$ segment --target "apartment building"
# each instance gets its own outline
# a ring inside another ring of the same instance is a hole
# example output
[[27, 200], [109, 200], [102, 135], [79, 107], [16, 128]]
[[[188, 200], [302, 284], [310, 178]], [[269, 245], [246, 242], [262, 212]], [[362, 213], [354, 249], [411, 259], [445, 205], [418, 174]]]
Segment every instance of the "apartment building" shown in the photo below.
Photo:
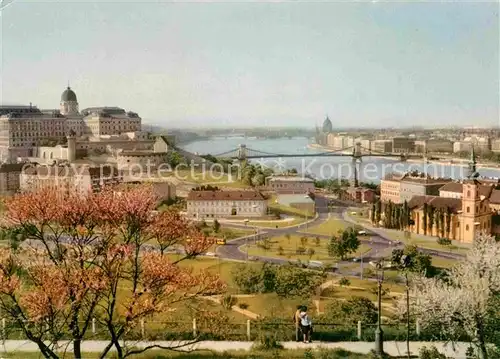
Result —
[[37, 191], [43, 189], [48, 189], [61, 192], [66, 192], [75, 191], [84, 194], [91, 192], [99, 192], [103, 187], [117, 185], [123, 181], [123, 176], [115, 167], [109, 166], [92, 167], [90, 166], [59, 166], [31, 166], [24, 169], [20, 176], [20, 191], [27, 192]]
[[454, 143], [450, 140], [446, 139], [436, 138], [435, 139], [419, 140], [415, 142], [415, 152], [419, 153], [423, 153], [427, 152], [432, 153], [453, 153], [453, 147]]
[[401, 203], [401, 181], [402, 175], [392, 173], [387, 175], [384, 179], [381, 180], [380, 187], [380, 200], [383, 202], [390, 202], [398, 204]]
[[23, 169], [26, 164], [24, 163], [17, 163], [13, 164], [0, 164], [0, 196], [7, 196], [12, 195], [20, 190], [20, 176]]
[[391, 153], [393, 150], [392, 145], [393, 147], [393, 144], [391, 140], [373, 140], [371, 144], [371, 150], [375, 152], [382, 153]]
[[299, 176], [273, 176], [266, 179], [267, 187], [271, 190], [279, 194], [304, 194], [314, 192], [315, 188], [314, 181], [313, 179]]
[[400, 199], [401, 203], [408, 202], [415, 196], [439, 196], [439, 190], [445, 185], [453, 181], [448, 178], [434, 178], [426, 176], [421, 177], [417, 175], [418, 176], [412, 176], [411, 174], [407, 174], [401, 179], [400, 190]]
[[236, 191], [224, 191], [216, 190], [214, 191], [192, 191], [188, 193], [187, 202], [187, 216], [193, 218], [217, 218], [240, 217], [245, 217], [252, 218], [265, 216], [267, 213], [267, 201], [261, 193], [256, 191], [246, 191], [242, 190]]
[[392, 140], [392, 152], [397, 153], [411, 153], [415, 152], [415, 139], [410, 138], [406, 137], [394, 137]]
[[380, 198], [382, 202], [404, 203], [405, 201], [409, 202], [414, 196], [438, 196], [440, 188], [446, 184], [452, 182], [452, 179], [440, 178], [434, 178], [422, 173], [415, 172], [411, 173], [407, 173], [402, 174], [394, 173], [388, 174], [381, 182], [381, 194]]

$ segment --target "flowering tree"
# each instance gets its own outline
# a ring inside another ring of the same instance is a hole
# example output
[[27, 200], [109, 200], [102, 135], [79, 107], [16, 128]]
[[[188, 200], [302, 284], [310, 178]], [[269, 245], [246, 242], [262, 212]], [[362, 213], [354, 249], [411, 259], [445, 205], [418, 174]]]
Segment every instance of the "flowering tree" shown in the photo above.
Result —
[[[83, 197], [77, 193], [61, 194], [51, 191], [19, 195], [5, 202], [7, 209], [3, 226], [23, 232], [24, 241], [19, 249], [0, 249], [0, 308], [28, 339], [36, 343], [45, 358], [57, 358], [58, 344], [64, 336], [72, 339], [74, 358], [81, 358], [81, 342], [94, 318], [106, 328], [110, 339], [101, 357], [105, 357], [114, 346], [119, 358], [142, 352], [155, 346], [144, 347], [138, 350], [124, 346], [123, 341], [125, 335], [136, 327], [140, 321], [168, 311], [173, 304], [204, 295], [221, 292], [225, 287], [218, 277], [210, 273], [196, 273], [185, 267], [179, 267], [177, 263], [185, 258], [191, 258], [205, 251], [215, 241], [185, 224], [177, 214], [172, 213], [153, 215], [157, 201], [149, 186], [123, 190], [120, 194], [109, 190]], [[168, 247], [183, 248], [186, 255], [174, 261], [165, 254]], [[158, 251], [145, 251], [145, 243], [156, 241]]]
[[466, 335], [476, 347], [480, 358], [484, 359], [488, 358], [487, 342], [499, 342], [493, 337], [500, 321], [500, 314], [497, 309], [499, 304], [500, 284], [500, 244], [489, 237], [479, 237], [465, 259], [452, 268], [445, 279], [418, 277], [413, 280], [414, 284], [411, 291], [412, 303], [412, 308], [424, 327], [431, 327], [437, 329], [451, 340], [456, 340], [461, 336]]

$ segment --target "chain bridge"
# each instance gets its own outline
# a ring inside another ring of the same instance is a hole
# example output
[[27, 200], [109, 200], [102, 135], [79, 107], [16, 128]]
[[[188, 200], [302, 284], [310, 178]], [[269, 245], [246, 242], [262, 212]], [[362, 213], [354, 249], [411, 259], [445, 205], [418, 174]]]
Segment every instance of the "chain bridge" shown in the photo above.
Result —
[[410, 158], [421, 159], [425, 157], [423, 154], [399, 153], [384, 153], [365, 148], [358, 143], [356, 145], [340, 149], [314, 153], [273, 153], [247, 148], [246, 145], [242, 144], [237, 148], [221, 153], [212, 155], [215, 157], [241, 160], [271, 158], [279, 158], [294, 157], [298, 158], [305, 157], [351, 157], [355, 161], [360, 161], [364, 157], [368, 157], [373, 156], [380, 157], [397, 158], [402, 161], [405, 161]]

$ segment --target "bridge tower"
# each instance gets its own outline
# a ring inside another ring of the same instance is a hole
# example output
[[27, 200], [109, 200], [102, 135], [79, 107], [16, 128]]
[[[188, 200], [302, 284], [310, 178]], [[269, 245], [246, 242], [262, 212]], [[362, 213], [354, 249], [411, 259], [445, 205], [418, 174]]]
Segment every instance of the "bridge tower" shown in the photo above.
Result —
[[353, 150], [352, 159], [353, 179], [351, 183], [354, 188], [359, 187], [358, 173], [358, 167], [362, 160], [362, 152], [361, 143], [357, 142], [354, 147]]
[[247, 158], [247, 149], [245, 144], [241, 144], [239, 145], [238, 154], [238, 160], [243, 161], [245, 161]]

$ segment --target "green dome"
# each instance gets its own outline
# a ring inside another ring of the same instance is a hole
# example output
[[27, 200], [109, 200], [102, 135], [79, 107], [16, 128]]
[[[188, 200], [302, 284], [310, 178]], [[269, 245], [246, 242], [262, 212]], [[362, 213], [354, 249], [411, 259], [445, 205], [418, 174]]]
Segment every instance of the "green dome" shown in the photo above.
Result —
[[77, 102], [77, 98], [75, 92], [68, 86], [66, 90], [62, 93], [61, 97], [61, 101], [64, 102], [69, 101], [73, 101]]

